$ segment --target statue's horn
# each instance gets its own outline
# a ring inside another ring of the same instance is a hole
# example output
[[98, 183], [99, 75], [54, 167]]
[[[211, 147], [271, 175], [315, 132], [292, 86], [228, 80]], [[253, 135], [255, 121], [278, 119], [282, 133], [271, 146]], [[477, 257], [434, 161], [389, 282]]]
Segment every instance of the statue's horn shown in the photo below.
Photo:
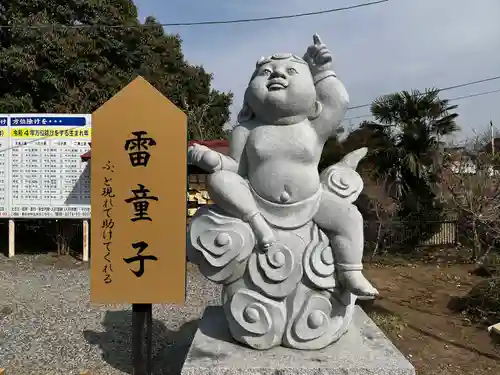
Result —
[[363, 147], [346, 154], [338, 164], [342, 164], [351, 168], [355, 171], [360, 161], [367, 155], [368, 149], [367, 147]]

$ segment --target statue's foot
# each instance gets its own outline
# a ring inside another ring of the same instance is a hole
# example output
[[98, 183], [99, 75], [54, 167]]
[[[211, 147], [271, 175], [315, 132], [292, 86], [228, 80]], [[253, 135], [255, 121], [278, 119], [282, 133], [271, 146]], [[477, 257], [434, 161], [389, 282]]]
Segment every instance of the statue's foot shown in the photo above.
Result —
[[258, 245], [261, 249], [266, 250], [275, 242], [276, 242], [276, 238], [274, 232], [267, 222], [261, 214], [255, 214], [251, 219], [249, 223], [253, 230], [257, 240]]
[[374, 298], [380, 294], [377, 289], [373, 287], [371, 283], [364, 276], [361, 271], [344, 271], [343, 276], [345, 287], [353, 294], [361, 298], [370, 299]]

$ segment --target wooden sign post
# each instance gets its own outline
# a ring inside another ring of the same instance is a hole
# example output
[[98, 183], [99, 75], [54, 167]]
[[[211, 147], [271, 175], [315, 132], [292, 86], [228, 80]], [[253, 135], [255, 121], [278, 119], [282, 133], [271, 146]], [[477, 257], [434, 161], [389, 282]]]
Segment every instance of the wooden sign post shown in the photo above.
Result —
[[[152, 304], [167, 303], [184, 304], [186, 272], [186, 196], [187, 174], [187, 120], [185, 114], [146, 81], [142, 77], [138, 77], [92, 114], [93, 128], [92, 142], [91, 197], [92, 220], [91, 225], [91, 302], [106, 304], [131, 303], [133, 313], [132, 342], [134, 375], [150, 374]], [[144, 329], [146, 323], [147, 365], [143, 353]]]

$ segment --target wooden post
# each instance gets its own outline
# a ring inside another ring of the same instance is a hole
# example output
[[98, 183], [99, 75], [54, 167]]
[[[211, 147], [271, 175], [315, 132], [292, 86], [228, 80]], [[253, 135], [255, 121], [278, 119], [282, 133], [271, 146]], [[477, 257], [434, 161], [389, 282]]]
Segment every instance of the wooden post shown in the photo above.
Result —
[[495, 153], [495, 144], [494, 127], [492, 121], [490, 121], [491, 139], [491, 150], [493, 157]]
[[[151, 375], [151, 355], [152, 333], [152, 304], [132, 304], [132, 351], [133, 375]], [[146, 353], [144, 353], [144, 344], [146, 344]]]
[[15, 254], [15, 224], [14, 220], [10, 219], [9, 222], [9, 235], [8, 233], [9, 238], [8, 253], [8, 257], [13, 257]]
[[86, 263], [89, 259], [89, 225], [88, 220], [83, 220], [83, 249], [82, 260]]

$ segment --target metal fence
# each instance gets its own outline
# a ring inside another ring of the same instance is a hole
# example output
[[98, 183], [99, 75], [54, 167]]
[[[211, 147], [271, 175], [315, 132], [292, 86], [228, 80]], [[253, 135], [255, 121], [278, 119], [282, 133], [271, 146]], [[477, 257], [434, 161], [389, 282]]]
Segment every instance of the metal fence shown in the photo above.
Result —
[[448, 219], [437, 221], [394, 221], [383, 223], [380, 229], [380, 239], [378, 236], [379, 226], [379, 222], [365, 222], [365, 240], [367, 248], [373, 246], [379, 241], [379, 246], [383, 248], [402, 248], [410, 246], [417, 247], [444, 246], [456, 246], [458, 242], [458, 226], [457, 219]]
[[[402, 220], [387, 222], [382, 225], [382, 236], [378, 239], [379, 222], [374, 222], [369, 220], [365, 221], [365, 245], [369, 247], [374, 245], [377, 240], [381, 241], [378, 245], [387, 248], [394, 248], [411, 246], [416, 247], [439, 246], [455, 246], [458, 242], [458, 221], [455, 212], [445, 212], [445, 220], [437, 221], [400, 221]], [[210, 199], [206, 190], [206, 174], [191, 174], [189, 177], [189, 185], [187, 197], [188, 211], [188, 222], [199, 207], [213, 203]]]

